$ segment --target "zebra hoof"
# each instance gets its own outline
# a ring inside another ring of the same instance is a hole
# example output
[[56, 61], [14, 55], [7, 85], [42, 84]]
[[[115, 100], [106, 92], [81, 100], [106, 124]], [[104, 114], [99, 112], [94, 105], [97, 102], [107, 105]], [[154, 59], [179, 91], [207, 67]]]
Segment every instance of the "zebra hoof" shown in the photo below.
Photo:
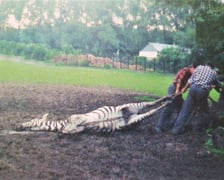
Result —
[[17, 125], [15, 129], [17, 131], [23, 131], [27, 129], [21, 125]]

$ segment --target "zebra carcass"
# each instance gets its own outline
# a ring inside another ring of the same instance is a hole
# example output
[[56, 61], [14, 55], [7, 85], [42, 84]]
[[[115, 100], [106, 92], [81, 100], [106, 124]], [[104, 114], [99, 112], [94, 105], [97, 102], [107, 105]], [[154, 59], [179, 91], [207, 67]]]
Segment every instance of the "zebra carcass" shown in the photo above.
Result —
[[[94, 130], [98, 131], [111, 132], [116, 130], [120, 130], [124, 128], [132, 125], [136, 123], [140, 122], [144, 119], [151, 116], [157, 112], [169, 103], [171, 98], [170, 96], [166, 96], [168, 97], [163, 97], [155, 101], [151, 102], [145, 102], [133, 103], [125, 104], [117, 106], [105, 106], [84, 114], [75, 114], [64, 120], [54, 121], [47, 119], [48, 114], [44, 114], [42, 118], [36, 118], [29, 121], [21, 124], [17, 126], [17, 130], [44, 131], [52, 131], [59, 132], [65, 134], [72, 134], [79, 133], [85, 130]], [[143, 109], [147, 108], [151, 108], [155, 107], [152, 109], [142, 113]]]

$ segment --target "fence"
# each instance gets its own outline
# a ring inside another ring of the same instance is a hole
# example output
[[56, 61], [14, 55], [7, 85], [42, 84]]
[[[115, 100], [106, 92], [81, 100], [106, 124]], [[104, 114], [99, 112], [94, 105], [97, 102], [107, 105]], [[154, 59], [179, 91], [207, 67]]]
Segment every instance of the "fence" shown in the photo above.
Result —
[[66, 55], [58, 56], [54, 58], [54, 62], [68, 65], [83, 66], [95, 67], [110, 68], [124, 69], [140, 71], [151, 71], [155, 70], [155, 61], [148, 61], [145, 57], [141, 57], [137, 56], [132, 59], [113, 59], [109, 58], [97, 57], [93, 55], [89, 54], [85, 55], [79, 55], [75, 56], [71, 55]]

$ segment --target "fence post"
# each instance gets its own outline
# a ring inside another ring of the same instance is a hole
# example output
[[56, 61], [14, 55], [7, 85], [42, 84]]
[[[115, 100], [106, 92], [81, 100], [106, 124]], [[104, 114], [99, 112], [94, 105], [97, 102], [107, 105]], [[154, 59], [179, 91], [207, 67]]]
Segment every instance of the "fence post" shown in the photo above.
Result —
[[144, 71], [146, 71], [146, 57], [144, 60]]
[[129, 59], [128, 57], [127, 68], [129, 71]]
[[153, 70], [155, 73], [156, 69], [156, 59], [154, 57], [153, 62]]

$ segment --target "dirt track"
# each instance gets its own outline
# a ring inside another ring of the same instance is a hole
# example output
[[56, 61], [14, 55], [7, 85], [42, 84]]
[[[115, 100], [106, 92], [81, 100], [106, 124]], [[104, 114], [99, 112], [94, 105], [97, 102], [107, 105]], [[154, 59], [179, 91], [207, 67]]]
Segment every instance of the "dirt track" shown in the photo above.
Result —
[[[205, 133], [195, 134], [188, 132], [182, 135], [174, 136], [168, 133], [158, 134], [153, 133], [153, 128], [159, 115], [157, 115], [143, 121], [137, 128], [105, 135], [99, 134], [84, 134], [68, 137], [59, 137], [57, 133], [47, 132], [39, 132], [23, 135], [4, 135], [0, 136], [0, 179], [8, 180], [49, 179], [101, 180], [110, 179], [116, 180], [121, 179], [146, 180], [197, 179], [224, 179], [224, 160], [219, 157], [206, 153], [204, 146], [207, 138]], [[55, 119], [63, 119], [73, 114], [80, 113], [84, 113], [105, 105], [117, 105], [137, 101], [135, 97], [141, 95], [140, 93], [123, 91], [109, 88], [90, 88], [70, 86], [23, 85], [7, 84], [0, 84], [0, 130], [13, 130], [16, 124], [27, 121], [33, 118], [42, 116], [45, 113], [50, 113], [50, 118]]]

